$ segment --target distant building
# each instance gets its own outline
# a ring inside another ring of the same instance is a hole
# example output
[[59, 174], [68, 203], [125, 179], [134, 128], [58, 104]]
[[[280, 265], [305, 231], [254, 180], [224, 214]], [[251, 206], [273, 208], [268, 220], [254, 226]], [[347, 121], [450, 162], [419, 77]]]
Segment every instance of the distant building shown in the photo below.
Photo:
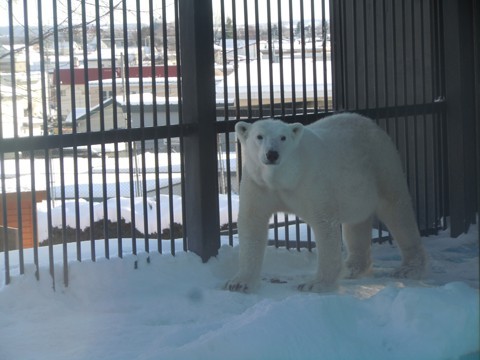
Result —
[[[171, 96], [177, 94], [177, 66], [169, 66], [166, 70], [164, 66], [156, 66], [153, 74], [151, 66], [146, 66], [141, 69], [137, 66], [128, 67], [128, 73], [123, 74], [120, 68], [113, 69], [109, 68], [97, 69], [99, 68], [88, 68], [60, 69], [52, 73], [51, 85], [51, 97], [55, 100], [53, 105], [60, 111], [63, 119], [72, 111], [72, 103], [77, 108], [95, 107], [102, 101], [115, 95], [119, 96], [125, 94], [128, 81], [129, 90], [130, 94], [135, 94], [140, 92], [140, 74], [141, 72], [143, 83], [143, 93], [152, 92], [152, 73], [156, 81], [157, 95], [161, 96], [165, 94], [165, 76], [169, 78], [169, 88]], [[60, 104], [58, 104], [56, 86], [60, 85]], [[87, 90], [89, 96], [88, 103], [85, 95]], [[114, 82], [116, 89], [116, 94], [113, 94]], [[73, 102], [72, 91], [75, 98]]]

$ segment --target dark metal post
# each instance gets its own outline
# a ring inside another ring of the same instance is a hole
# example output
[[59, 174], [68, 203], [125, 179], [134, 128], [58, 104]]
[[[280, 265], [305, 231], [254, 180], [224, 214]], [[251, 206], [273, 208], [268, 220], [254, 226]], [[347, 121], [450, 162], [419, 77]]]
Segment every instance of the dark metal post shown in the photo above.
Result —
[[451, 223], [451, 236], [455, 237], [468, 230], [470, 224], [475, 223], [475, 214], [478, 207], [476, 203], [476, 188], [475, 151], [475, 103], [474, 64], [474, 47], [473, 12], [475, 0], [444, 0], [443, 8], [445, 63], [446, 118], [447, 122], [448, 160], [449, 208]]
[[184, 224], [187, 235], [188, 249], [199, 255], [205, 263], [212, 256], [217, 255], [220, 244], [220, 235], [218, 193], [217, 151], [215, 124], [216, 118], [213, 41], [213, 27], [212, 4], [210, 0], [178, 0], [179, 8], [182, 90], [182, 119], [184, 124], [190, 125], [184, 141], [185, 181], [185, 192], [186, 204]]

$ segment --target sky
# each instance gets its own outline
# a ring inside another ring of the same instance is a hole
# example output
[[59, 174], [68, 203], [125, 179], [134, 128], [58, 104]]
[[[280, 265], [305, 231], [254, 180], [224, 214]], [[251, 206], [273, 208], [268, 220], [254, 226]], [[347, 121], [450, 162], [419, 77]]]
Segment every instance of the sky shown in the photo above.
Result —
[[[267, 14], [267, 6], [269, 2], [273, 21], [278, 20], [278, 0], [258, 0], [258, 8], [256, 9], [254, 1], [249, 0], [231, 1], [226, 0], [224, 4], [226, 17], [233, 17], [233, 10], [235, 6], [237, 24], [244, 23], [245, 4], [247, 4], [248, 23], [254, 23], [256, 11], [258, 11], [260, 22], [266, 22]], [[56, 4], [58, 22], [61, 23], [68, 18], [68, 0], [40, 0], [34, 1], [28, 0], [28, 23], [32, 26], [37, 25], [39, 2], [42, 9], [42, 20], [45, 25], [53, 25], [53, 3]], [[86, 0], [84, 2], [88, 21], [95, 18], [96, 3], [98, 3], [101, 14], [107, 14], [111, 5], [120, 9], [125, 1], [127, 6], [127, 22], [134, 23], [137, 19], [137, 0]], [[289, 1], [281, 0], [281, 11], [284, 22], [289, 19], [290, 10], [294, 21], [301, 21], [301, 1], [293, 0], [290, 8]], [[162, 17], [162, 5], [166, 5], [166, 16], [169, 21], [174, 20], [174, 0], [165, 0], [163, 1], [152, 1], [154, 16], [157, 19]], [[13, 0], [13, 16], [15, 25], [25, 24], [24, 15], [24, 0]], [[304, 0], [303, 5], [304, 20], [310, 19], [311, 9], [311, 3], [316, 4], [315, 15], [318, 19], [322, 14], [322, 1]], [[81, 0], [71, 0], [73, 23], [80, 23], [82, 18], [81, 11]], [[138, 0], [142, 23], [149, 23], [149, 0]], [[220, 0], [212, 0], [214, 22], [220, 22], [220, 13], [221, 9]], [[122, 23], [123, 19], [122, 11], [116, 11], [114, 22]], [[8, 12], [8, 2], [4, 0], [0, 2], [0, 10]], [[328, 14], [328, 1], [325, 1], [326, 14]]]

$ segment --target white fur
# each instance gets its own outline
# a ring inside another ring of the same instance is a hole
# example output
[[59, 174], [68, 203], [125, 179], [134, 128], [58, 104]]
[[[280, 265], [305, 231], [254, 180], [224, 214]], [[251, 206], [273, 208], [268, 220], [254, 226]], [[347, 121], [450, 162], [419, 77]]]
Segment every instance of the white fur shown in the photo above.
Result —
[[356, 114], [345, 113], [331, 116], [307, 126], [296, 123], [291, 125], [274, 119], [261, 120], [251, 124], [240, 122], [236, 125], [236, 134], [242, 145], [243, 165], [238, 222], [240, 249], [240, 267], [237, 275], [225, 285], [228, 290], [250, 292], [258, 285], [268, 233], [268, 222], [272, 214], [278, 211], [296, 214], [311, 226], [314, 232], [318, 256], [318, 270], [313, 280], [298, 287], [302, 291], [327, 291], [334, 288], [342, 270], [341, 239], [342, 232], [348, 252], [346, 261], [347, 277], [357, 277], [368, 271], [371, 265], [370, 250], [372, 217], [375, 213], [387, 226], [399, 245], [403, 258], [402, 266], [393, 274], [398, 277], [420, 278], [425, 266], [425, 257], [400, 160], [394, 145], [386, 134], [370, 120]]

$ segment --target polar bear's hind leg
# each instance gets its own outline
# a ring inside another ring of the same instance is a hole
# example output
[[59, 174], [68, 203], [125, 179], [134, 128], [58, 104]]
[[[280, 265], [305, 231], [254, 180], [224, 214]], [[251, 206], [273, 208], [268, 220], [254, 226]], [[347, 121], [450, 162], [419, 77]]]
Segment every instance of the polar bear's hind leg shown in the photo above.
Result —
[[399, 247], [402, 254], [402, 265], [393, 272], [393, 276], [399, 278], [405, 278], [418, 279], [422, 277], [424, 273], [426, 265], [426, 256], [423, 247], [421, 243], [421, 239], [411, 203], [409, 198], [391, 202], [382, 201], [377, 213], [378, 217], [387, 227], [393, 236]]
[[371, 240], [372, 218], [368, 217], [365, 221], [357, 224], [342, 224], [342, 231], [343, 239], [347, 249], [347, 258], [345, 262], [345, 271], [344, 276], [348, 278], [356, 278], [369, 272], [371, 265]]

